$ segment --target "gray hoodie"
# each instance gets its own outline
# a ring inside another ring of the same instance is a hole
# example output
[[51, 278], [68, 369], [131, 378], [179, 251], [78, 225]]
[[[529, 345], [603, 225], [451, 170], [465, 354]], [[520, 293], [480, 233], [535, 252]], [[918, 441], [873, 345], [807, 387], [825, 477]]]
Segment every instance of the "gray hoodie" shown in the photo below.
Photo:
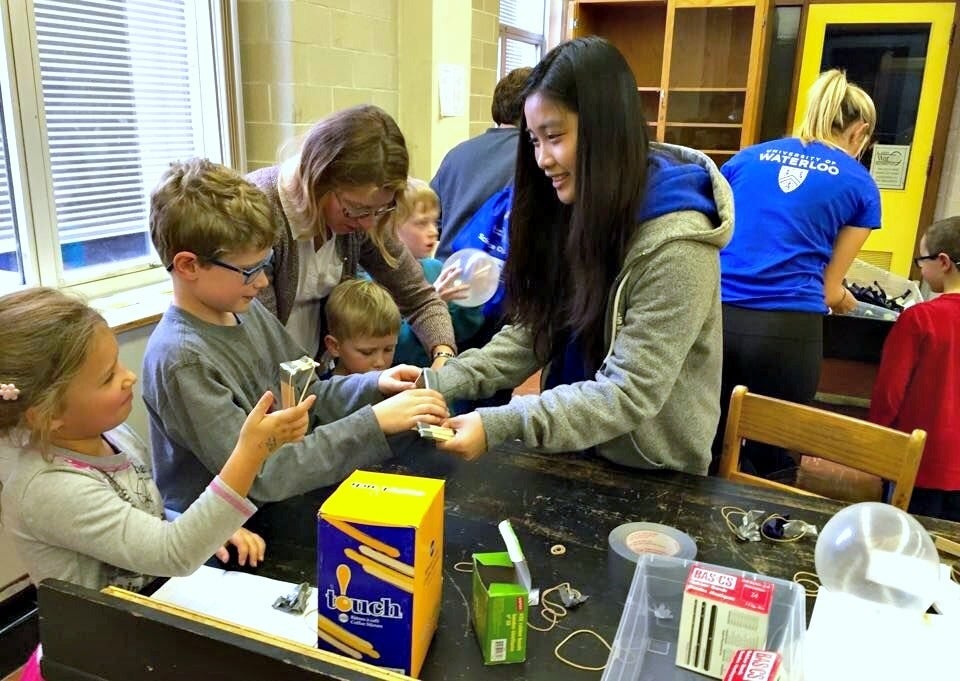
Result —
[[[714, 203], [718, 225], [701, 210], [680, 209], [658, 214], [649, 204], [658, 202], [658, 170], [652, 162], [648, 193], [641, 222], [608, 299], [605, 339], [610, 350], [594, 379], [556, 387], [535, 395], [514, 397], [506, 406], [478, 409], [490, 448], [517, 437], [528, 447], [557, 452], [579, 450], [593, 446], [607, 459], [632, 467], [677, 470], [706, 475], [711, 456], [711, 444], [719, 419], [722, 342], [719, 285], [719, 251], [733, 236], [733, 202], [730, 187], [709, 158], [693, 150], [669, 145], [651, 144], [670, 174], [682, 168], [701, 178], [703, 189], [696, 206]], [[467, 351], [439, 371], [440, 390], [447, 399], [478, 399], [519, 384], [542, 366], [533, 353], [533, 336], [525, 327], [507, 326], [483, 348]]]

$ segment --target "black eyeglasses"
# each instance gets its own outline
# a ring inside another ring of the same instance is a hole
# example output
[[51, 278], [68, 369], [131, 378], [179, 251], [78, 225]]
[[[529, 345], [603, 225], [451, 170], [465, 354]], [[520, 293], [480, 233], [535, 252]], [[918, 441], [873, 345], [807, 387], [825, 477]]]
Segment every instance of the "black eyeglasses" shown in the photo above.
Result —
[[389, 204], [376, 209], [365, 208], [355, 208], [347, 205], [339, 193], [335, 191], [334, 193], [337, 199], [340, 204], [343, 215], [348, 219], [357, 220], [363, 220], [371, 217], [375, 218], [379, 218], [396, 210], [397, 208], [397, 203], [396, 199], [392, 200]]
[[[921, 267], [921, 262], [927, 260], [934, 260], [938, 258], [940, 254], [935, 255], [919, 256], [913, 258], [913, 261], [916, 267]], [[960, 258], [956, 259], [950, 258], [951, 262], [958, 268], [960, 268]]]
[[[263, 261], [251, 268], [247, 269], [238, 267], [215, 258], [208, 258], [197, 256], [199, 260], [239, 273], [243, 276], [243, 285], [249, 285], [257, 278], [260, 273], [272, 263], [273, 255], [273, 250], [271, 250]], [[171, 272], [174, 266], [172, 262], [166, 269]]]

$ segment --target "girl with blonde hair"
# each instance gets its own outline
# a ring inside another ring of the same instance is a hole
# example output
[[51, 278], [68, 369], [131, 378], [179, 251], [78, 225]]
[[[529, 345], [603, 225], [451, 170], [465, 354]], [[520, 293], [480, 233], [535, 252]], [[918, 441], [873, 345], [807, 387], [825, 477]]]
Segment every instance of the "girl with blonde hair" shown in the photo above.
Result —
[[405, 140], [395, 121], [379, 107], [362, 105], [336, 112], [316, 123], [304, 137], [295, 156], [284, 163], [252, 172], [246, 177], [269, 196], [275, 219], [282, 225], [281, 237], [275, 244], [270, 286], [261, 291], [261, 300], [310, 354], [317, 355], [324, 334], [322, 309], [324, 301], [338, 281], [356, 276], [360, 267], [391, 293], [429, 356], [438, 366], [455, 353], [454, 333], [447, 307], [423, 276], [422, 269], [397, 238], [392, 227], [393, 212], [406, 185], [409, 161]]
[[[722, 402], [724, 414], [732, 387], [742, 383], [754, 392], [806, 404], [815, 396], [822, 356], [822, 318], [826, 313], [845, 314], [857, 307], [853, 296], [843, 285], [843, 277], [871, 231], [881, 226], [880, 194], [875, 181], [859, 160], [875, 129], [877, 110], [866, 91], [848, 82], [844, 72], [836, 69], [822, 73], [809, 91], [806, 112], [796, 136], [759, 144], [736, 153], [721, 169], [735, 195], [735, 228], [733, 238], [721, 254], [724, 343]], [[784, 453], [755, 446], [753, 455], [745, 450], [746, 462], [761, 474], [771, 475], [793, 465]], [[713, 450], [716, 461], [725, 419], [721, 420]]]
[[[119, 360], [117, 340], [101, 316], [81, 301], [53, 289], [37, 288], [0, 296], [0, 503], [2, 522], [34, 584], [51, 577], [96, 590], [111, 585], [139, 591], [157, 576], [189, 575], [213, 555], [225, 562], [228, 558], [225, 541], [236, 546], [240, 563], [255, 566], [264, 559], [265, 544], [261, 537], [241, 527], [257, 509], [245, 496], [263, 464], [282, 444], [303, 439], [315, 395], [293, 408], [267, 413], [273, 402], [270, 392], [264, 394], [243, 423], [236, 446], [217, 476], [183, 513], [168, 523], [161, 495], [153, 479], [151, 460], [146, 445], [125, 422], [132, 408], [137, 377]], [[22, 678], [40, 679], [38, 652], [29, 661]]]

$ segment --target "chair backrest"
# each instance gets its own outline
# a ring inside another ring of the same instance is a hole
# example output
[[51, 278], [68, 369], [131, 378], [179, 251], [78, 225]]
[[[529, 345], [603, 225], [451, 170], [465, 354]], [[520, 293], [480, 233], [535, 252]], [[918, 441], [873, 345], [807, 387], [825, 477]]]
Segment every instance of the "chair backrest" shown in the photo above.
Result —
[[739, 471], [740, 445], [744, 439], [764, 443], [800, 453], [816, 456], [878, 476], [895, 484], [891, 504], [905, 510], [909, 504], [927, 433], [918, 429], [909, 434], [843, 415], [803, 405], [750, 393], [746, 386], [737, 386], [732, 392], [724, 436], [719, 475], [724, 478], [806, 494], [812, 494], [803, 490]]

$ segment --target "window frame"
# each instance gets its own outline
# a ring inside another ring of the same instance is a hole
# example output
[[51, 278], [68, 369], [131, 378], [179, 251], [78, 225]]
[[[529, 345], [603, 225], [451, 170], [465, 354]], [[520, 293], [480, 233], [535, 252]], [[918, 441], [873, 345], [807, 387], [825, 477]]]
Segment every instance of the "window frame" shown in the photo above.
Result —
[[538, 34], [523, 30], [507, 24], [499, 23], [499, 30], [498, 38], [499, 46], [499, 57], [498, 78], [502, 78], [505, 74], [504, 71], [506, 63], [506, 40], [511, 40], [537, 46], [539, 49], [539, 58], [542, 58], [545, 53], [546, 39], [545, 33]]
[[[168, 276], [151, 246], [147, 257], [127, 264], [115, 263], [88, 267], [74, 273], [65, 273], [60, 247], [47, 136], [33, 0], [9, 0], [0, 11], [2, 49], [0, 53], [0, 88], [6, 119], [7, 152], [10, 159], [12, 199], [25, 286], [41, 285], [72, 290], [87, 298], [100, 298], [123, 291], [156, 284], [167, 280]], [[192, 106], [196, 106], [201, 127], [194, 134], [203, 146], [197, 153], [230, 166], [242, 160], [243, 152], [231, 143], [231, 116], [236, 116], [236, 107], [232, 106], [226, 79], [238, 76], [224, 48], [227, 43], [236, 44], [235, 34], [230, 42], [225, 32], [236, 33], [236, 24], [220, 0], [188, 0], [184, 3], [189, 31], [188, 48], [197, 58], [198, 68], [191, 71]], [[239, 91], [239, 85], [233, 84], [233, 92]]]

